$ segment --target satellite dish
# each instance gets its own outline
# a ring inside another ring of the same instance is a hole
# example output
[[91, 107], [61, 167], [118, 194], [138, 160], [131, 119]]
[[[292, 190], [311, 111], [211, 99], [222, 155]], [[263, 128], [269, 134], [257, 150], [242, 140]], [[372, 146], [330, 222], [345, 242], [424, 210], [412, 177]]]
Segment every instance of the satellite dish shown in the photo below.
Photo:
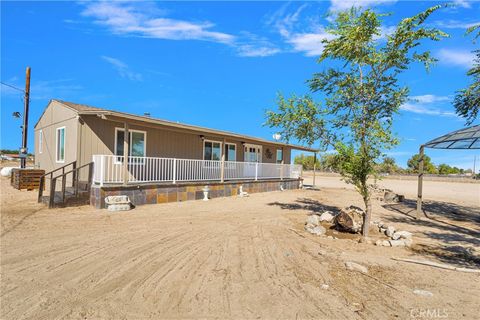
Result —
[[272, 134], [274, 135], [272, 136], [275, 141], [277, 141], [281, 139], [281, 135], [278, 133], [274, 133], [276, 134]]
[[14, 112], [13, 111], [12, 116], [15, 118], [20, 118], [21, 115], [20, 112], [16, 112], [18, 111]]

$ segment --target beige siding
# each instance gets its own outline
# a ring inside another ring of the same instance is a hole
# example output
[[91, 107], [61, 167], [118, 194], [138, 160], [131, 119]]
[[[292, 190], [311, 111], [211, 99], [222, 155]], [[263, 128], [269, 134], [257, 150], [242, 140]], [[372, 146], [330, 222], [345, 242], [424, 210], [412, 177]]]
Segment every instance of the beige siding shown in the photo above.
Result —
[[[46, 170], [47, 172], [71, 162], [77, 159], [77, 167], [92, 162], [92, 156], [96, 154], [114, 155], [115, 146], [115, 128], [123, 128], [123, 123], [103, 119], [95, 115], [84, 115], [79, 119], [76, 112], [54, 101], [46, 109], [35, 128], [35, 158], [36, 166]], [[146, 156], [153, 157], [181, 158], [186, 159], [203, 159], [203, 141], [201, 135], [197, 132], [154, 125], [147, 126], [142, 123], [132, 123], [128, 124], [131, 130], [140, 130], [146, 132]], [[205, 135], [204, 139], [222, 142], [234, 143], [236, 147], [236, 161], [244, 161], [244, 151], [243, 142], [262, 146], [262, 163], [275, 163], [277, 146], [266, 144], [260, 144], [254, 141], [241, 141], [225, 136], [211, 136]], [[66, 141], [65, 148], [65, 163], [56, 163], [56, 129], [65, 126]], [[290, 163], [291, 148], [283, 147], [284, 153], [284, 163]], [[38, 139], [40, 130], [43, 130], [43, 153], [39, 153], [39, 144]], [[86, 179], [87, 169], [81, 171], [81, 178]]]
[[[54, 101], [47, 106], [47, 107], [34, 129], [35, 135], [35, 166], [43, 169], [47, 172], [55, 169], [76, 160], [77, 158], [77, 130], [78, 122], [76, 113], [68, 108]], [[65, 127], [65, 160], [63, 164], [56, 161], [56, 128]], [[43, 148], [42, 153], [39, 153], [39, 132], [41, 129], [43, 133]]]
[[[153, 157], [181, 158], [186, 159], [202, 159], [203, 155], [203, 142], [201, 137], [198, 133], [176, 130], [175, 131], [169, 128], [161, 128], [147, 127], [137, 124], [130, 123], [128, 127], [132, 130], [140, 130], [146, 132], [146, 156]], [[119, 122], [109, 121], [104, 120], [96, 116], [83, 116], [79, 130], [80, 138], [80, 144], [79, 159], [82, 164], [92, 161], [92, 155], [97, 154], [105, 154], [110, 155], [114, 154], [115, 142], [115, 127], [123, 129], [123, 124]], [[276, 153], [277, 147], [273, 145], [262, 145], [262, 162], [271, 163], [276, 163]], [[226, 143], [236, 143], [237, 161], [244, 161], [244, 156], [242, 142], [225, 136]], [[285, 163], [290, 163], [290, 148], [284, 148], [284, 157]], [[207, 136], [203, 137], [208, 140], [223, 142], [224, 137]], [[267, 150], [270, 150], [272, 156], [268, 159]], [[243, 141], [247, 143], [255, 143], [250, 141]]]

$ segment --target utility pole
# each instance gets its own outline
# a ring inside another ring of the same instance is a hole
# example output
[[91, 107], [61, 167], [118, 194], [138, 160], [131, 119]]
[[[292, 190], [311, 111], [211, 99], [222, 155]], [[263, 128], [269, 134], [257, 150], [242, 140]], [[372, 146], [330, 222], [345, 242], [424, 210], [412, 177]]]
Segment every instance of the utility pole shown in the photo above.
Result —
[[28, 123], [29, 104], [30, 84], [30, 78], [31, 68], [27, 66], [26, 73], [26, 81], [25, 88], [24, 107], [23, 122], [22, 131], [22, 146], [20, 151], [21, 161], [21, 168], [25, 168], [26, 167], [27, 153], [27, 145]]

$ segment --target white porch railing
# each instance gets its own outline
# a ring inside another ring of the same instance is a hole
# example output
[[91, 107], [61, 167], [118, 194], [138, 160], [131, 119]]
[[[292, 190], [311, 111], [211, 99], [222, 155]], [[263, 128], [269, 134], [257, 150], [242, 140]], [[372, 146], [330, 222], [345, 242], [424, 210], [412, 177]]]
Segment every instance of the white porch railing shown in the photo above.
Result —
[[[127, 183], [134, 183], [161, 182], [170, 182], [174, 183], [184, 181], [222, 181], [222, 161], [166, 158], [146, 157], [139, 157], [129, 156], [127, 166]], [[272, 178], [299, 178], [301, 174], [301, 166], [299, 165], [246, 162], [225, 161], [223, 164], [223, 181], [249, 179], [254, 180]], [[123, 156], [105, 155], [93, 155], [94, 169], [93, 182], [101, 185], [106, 184], [119, 184], [125, 181], [124, 176], [125, 172]]]

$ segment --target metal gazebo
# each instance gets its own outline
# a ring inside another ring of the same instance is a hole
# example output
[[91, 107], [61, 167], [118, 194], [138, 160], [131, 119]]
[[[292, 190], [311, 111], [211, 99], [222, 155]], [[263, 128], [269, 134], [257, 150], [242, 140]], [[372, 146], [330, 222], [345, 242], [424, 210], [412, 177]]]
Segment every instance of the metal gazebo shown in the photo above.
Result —
[[422, 200], [424, 160], [424, 148], [443, 149], [480, 149], [480, 125], [476, 125], [470, 127], [454, 131], [432, 140], [420, 146], [419, 153], [419, 166], [418, 185], [417, 208], [416, 215], [419, 219], [422, 211]]

